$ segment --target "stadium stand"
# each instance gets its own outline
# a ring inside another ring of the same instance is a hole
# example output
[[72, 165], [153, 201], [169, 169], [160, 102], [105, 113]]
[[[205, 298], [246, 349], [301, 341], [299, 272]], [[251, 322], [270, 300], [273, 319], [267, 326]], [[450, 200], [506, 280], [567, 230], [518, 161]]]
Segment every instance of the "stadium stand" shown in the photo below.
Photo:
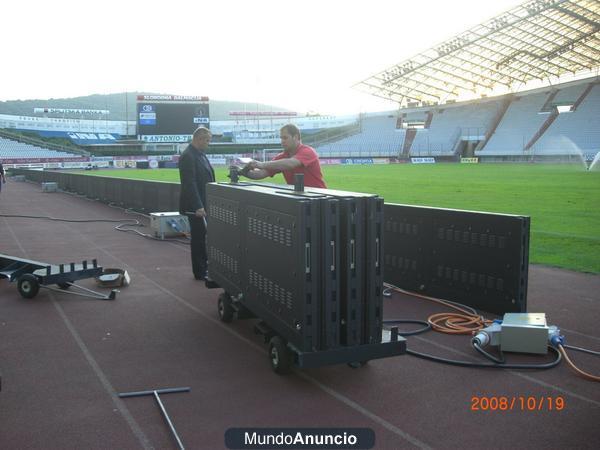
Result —
[[488, 102], [475, 103], [461, 107], [454, 106], [432, 110], [430, 127], [417, 130], [416, 135], [410, 150], [410, 156], [448, 156], [456, 153], [462, 140], [473, 140], [478, 141], [482, 140], [499, 108], [498, 102]]
[[[364, 115], [361, 120], [359, 132], [336, 141], [316, 146], [317, 151], [321, 157], [445, 157], [474, 156], [495, 161], [529, 159], [534, 156], [555, 157], [559, 160], [584, 153], [594, 154], [600, 150], [600, 86], [596, 77], [536, 90], [521, 92], [516, 94], [445, 105], [432, 105]], [[559, 113], [559, 107], [569, 112]], [[465, 153], [470, 146], [471, 153]]]
[[[543, 136], [532, 147], [536, 155], [563, 155], [578, 154], [582, 152], [596, 152], [600, 150], [600, 84], [596, 84], [579, 106], [572, 111], [559, 114]], [[577, 97], [583, 93], [585, 86], [578, 86], [578, 90], [572, 89], [555, 101], [575, 104]]]
[[498, 127], [482, 151], [487, 155], [503, 155], [522, 154], [523, 150], [531, 138], [541, 126], [548, 117], [544, 114], [540, 114], [541, 109], [546, 102], [549, 94], [547, 93], [542, 93], [523, 96], [518, 96], [514, 98]]
[[[533, 155], [546, 156], [567, 156], [584, 151], [594, 154], [600, 149], [598, 134], [599, 101], [596, 87], [600, 66], [600, 43], [599, 32], [600, 2], [596, 0], [530, 0], [412, 57], [398, 63], [358, 83], [353, 87], [399, 104], [399, 118], [404, 119], [417, 108], [421, 108], [424, 119], [419, 127], [408, 126], [401, 156], [463, 155], [466, 146], [472, 154], [491, 160], [508, 160], [531, 159]], [[478, 118], [476, 111], [485, 104], [496, 110], [486, 111]], [[486, 129], [484, 135], [478, 130], [464, 130], [471, 127], [472, 118], [479, 120], [473, 127]], [[441, 110], [450, 103], [459, 107], [451, 112]], [[469, 106], [464, 101], [476, 102]]]
[[396, 129], [397, 117], [396, 113], [377, 113], [364, 115], [361, 120], [360, 132], [351, 136], [346, 137], [337, 141], [316, 146], [317, 153], [322, 157], [371, 157], [375, 156], [390, 157], [397, 157], [402, 148], [406, 131], [403, 129]]
[[52, 150], [2, 137], [0, 137], [0, 159], [4, 160], [38, 158], [71, 158], [80, 155], [73, 155], [75, 154], [65, 152]]

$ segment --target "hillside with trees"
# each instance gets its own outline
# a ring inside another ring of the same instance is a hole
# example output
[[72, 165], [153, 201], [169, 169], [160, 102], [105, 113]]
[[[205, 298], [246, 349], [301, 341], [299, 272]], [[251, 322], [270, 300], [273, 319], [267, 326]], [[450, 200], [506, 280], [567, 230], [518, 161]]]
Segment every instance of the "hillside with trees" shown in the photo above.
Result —
[[[114, 120], [136, 120], [136, 103], [137, 95], [148, 94], [159, 95], [155, 93], [137, 92], [129, 92], [127, 93], [105, 94], [97, 94], [78, 97], [40, 100], [22, 100], [0, 101], [0, 114], [32, 116], [34, 108], [86, 109], [109, 110], [110, 114], [101, 119]], [[257, 103], [248, 103], [232, 101], [210, 100], [210, 120], [222, 120], [231, 119], [229, 111], [288, 111], [285, 108]], [[64, 116], [70, 118], [77, 118], [81, 116]]]

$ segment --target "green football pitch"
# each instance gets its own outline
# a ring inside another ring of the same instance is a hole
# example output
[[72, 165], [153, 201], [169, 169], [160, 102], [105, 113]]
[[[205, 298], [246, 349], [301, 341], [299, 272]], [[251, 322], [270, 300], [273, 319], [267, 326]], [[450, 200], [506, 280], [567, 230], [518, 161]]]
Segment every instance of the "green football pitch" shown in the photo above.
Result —
[[[392, 165], [357, 165], [323, 166], [324, 176], [329, 188], [379, 194], [387, 202], [531, 216], [530, 262], [587, 272], [600, 273], [600, 170], [586, 171], [582, 165], [536, 164], [425, 164], [421, 165], [396, 164]], [[180, 182], [177, 169], [119, 169], [96, 171], [93, 175], [173, 182]], [[227, 168], [216, 168], [217, 181], [227, 181]], [[282, 176], [277, 175], [268, 182], [284, 183]]]

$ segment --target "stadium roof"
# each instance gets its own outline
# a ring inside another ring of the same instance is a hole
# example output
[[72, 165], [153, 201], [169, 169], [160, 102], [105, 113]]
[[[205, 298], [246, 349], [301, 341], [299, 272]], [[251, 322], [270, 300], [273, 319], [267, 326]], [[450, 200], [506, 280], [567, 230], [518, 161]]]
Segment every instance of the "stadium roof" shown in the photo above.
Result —
[[464, 100], [521, 90], [527, 84], [536, 80], [550, 85], [553, 79], [559, 80], [565, 76], [591, 72], [600, 68], [600, 0], [532, 0], [489, 20], [413, 57], [399, 63], [353, 86], [373, 95], [397, 102], [402, 106], [412, 102], [430, 104]]

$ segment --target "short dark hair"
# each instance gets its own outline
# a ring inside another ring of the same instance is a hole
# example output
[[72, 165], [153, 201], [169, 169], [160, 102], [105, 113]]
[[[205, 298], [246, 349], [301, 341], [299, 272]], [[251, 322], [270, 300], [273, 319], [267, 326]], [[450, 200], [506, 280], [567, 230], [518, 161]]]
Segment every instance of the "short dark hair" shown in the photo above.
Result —
[[195, 138], [199, 135], [210, 135], [211, 133], [209, 129], [203, 126], [199, 126], [193, 133], [193, 138]]
[[301, 138], [301, 134], [300, 129], [294, 124], [290, 123], [285, 125], [280, 129], [280, 133], [281, 132], [285, 131], [293, 137], [298, 135], [298, 138]]

